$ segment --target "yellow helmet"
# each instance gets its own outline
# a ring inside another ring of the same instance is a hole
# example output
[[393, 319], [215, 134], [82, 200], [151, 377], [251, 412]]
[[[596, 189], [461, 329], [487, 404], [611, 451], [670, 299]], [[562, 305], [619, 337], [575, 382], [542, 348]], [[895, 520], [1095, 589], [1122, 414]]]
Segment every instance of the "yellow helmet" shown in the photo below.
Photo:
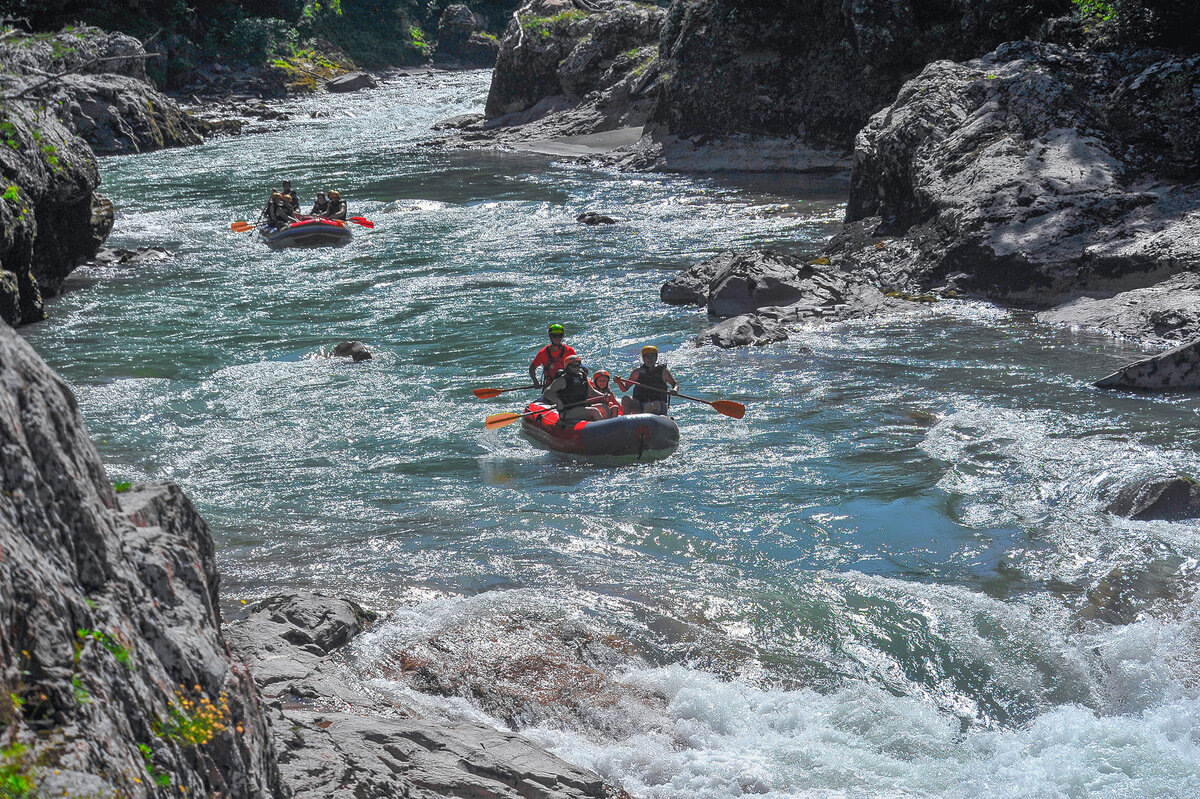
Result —
[[658, 353], [657, 347], [653, 345], [647, 345], [642, 348], [641, 354], [644, 356], [651, 354], [657, 355]]
[[327, 196], [336, 199], [340, 199], [340, 192], [336, 190], [329, 191]]

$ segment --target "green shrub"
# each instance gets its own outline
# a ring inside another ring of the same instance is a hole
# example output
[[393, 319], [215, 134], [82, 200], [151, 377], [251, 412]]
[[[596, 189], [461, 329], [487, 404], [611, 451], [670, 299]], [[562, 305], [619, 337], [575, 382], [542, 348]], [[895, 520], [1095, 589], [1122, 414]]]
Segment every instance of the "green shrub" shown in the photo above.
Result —
[[228, 47], [231, 54], [252, 64], [265, 63], [276, 55], [289, 52], [297, 37], [297, 30], [283, 19], [248, 17], [234, 23], [228, 37]]
[[5, 748], [0, 749], [0, 799], [25, 799], [34, 797], [37, 786], [33, 767], [29, 760], [27, 747], [19, 743], [15, 742]]

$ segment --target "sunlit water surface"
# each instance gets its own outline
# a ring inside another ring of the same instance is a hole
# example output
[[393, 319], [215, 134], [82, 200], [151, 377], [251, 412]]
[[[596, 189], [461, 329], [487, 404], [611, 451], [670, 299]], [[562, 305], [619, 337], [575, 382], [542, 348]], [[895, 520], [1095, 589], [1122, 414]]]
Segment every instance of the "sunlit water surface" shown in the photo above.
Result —
[[[376, 665], [439, 631], [485, 631], [495, 618], [525, 619], [531, 629], [572, 622], [618, 642], [627, 659], [607, 674], [628, 698], [592, 707], [592, 730], [547, 711], [517, 726], [564, 757], [595, 769], [639, 797], [696, 796], [1192, 797], [1200, 794], [1200, 654], [1191, 576], [1200, 542], [1197, 524], [1122, 521], [1103, 510], [1115, 489], [1149, 477], [1200, 471], [1195, 398], [1118, 396], [1092, 390], [1090, 381], [1142, 352], [1127, 343], [1037, 326], [1027, 316], [976, 304], [940, 303], [895, 319], [806, 329], [784, 344], [732, 351], [690, 347], [689, 338], [709, 324], [702, 312], [659, 304], [658, 287], [678, 270], [726, 247], [765, 246], [811, 253], [834, 231], [843, 211], [844, 184], [802, 177], [626, 175], [517, 154], [446, 152], [421, 146], [437, 119], [481, 108], [488, 86], [485, 72], [407, 76], [374, 93], [306, 100], [283, 130], [194, 148], [103, 160], [104, 189], [119, 207], [114, 246], [162, 245], [177, 255], [163, 265], [79, 270], [45, 322], [24, 332], [74, 389], [114, 480], [178, 480], [214, 527], [227, 599], [251, 598], [301, 586], [347, 595], [397, 615], [358, 642], [353, 667], [382, 691], [413, 692]], [[687, 390], [746, 403], [743, 422], [690, 403], [675, 407], [683, 438], [678, 454], [658, 464], [605, 469], [536, 451], [513, 428], [484, 432], [483, 415], [521, 407], [522, 394], [480, 402], [471, 387], [517, 385], [549, 322], [562, 321], [590, 367], [628, 371], [643, 343], [655, 343]], [[272, 252], [228, 223], [255, 216], [269, 186], [287, 175], [305, 192], [336, 186], [376, 225], [344, 249]], [[1115, 625], [1090, 619], [1088, 593], [1117, 568], [1152, 595]], [[376, 358], [354, 366], [321, 356], [335, 341], [361, 338]], [[584, 209], [610, 213], [621, 223], [592, 229], [573, 221]], [[437, 700], [457, 713], [481, 715], [468, 701]]]

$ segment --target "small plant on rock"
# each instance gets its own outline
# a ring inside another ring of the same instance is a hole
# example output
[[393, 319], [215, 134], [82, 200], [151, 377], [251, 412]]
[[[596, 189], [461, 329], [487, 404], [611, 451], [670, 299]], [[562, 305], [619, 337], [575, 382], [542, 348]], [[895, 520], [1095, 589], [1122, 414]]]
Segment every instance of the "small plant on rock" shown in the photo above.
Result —
[[28, 756], [28, 749], [21, 743], [15, 742], [4, 748], [0, 748], [0, 799], [25, 799], [34, 797], [37, 786], [33, 768]]
[[223, 691], [219, 696], [217, 702], [213, 702], [198, 685], [193, 687], [197, 698], [191, 699], [181, 690], [175, 691], [175, 700], [168, 703], [167, 718], [155, 722], [155, 734], [183, 746], [200, 746], [209, 743], [216, 734], [224, 731], [230, 715], [227, 696]]

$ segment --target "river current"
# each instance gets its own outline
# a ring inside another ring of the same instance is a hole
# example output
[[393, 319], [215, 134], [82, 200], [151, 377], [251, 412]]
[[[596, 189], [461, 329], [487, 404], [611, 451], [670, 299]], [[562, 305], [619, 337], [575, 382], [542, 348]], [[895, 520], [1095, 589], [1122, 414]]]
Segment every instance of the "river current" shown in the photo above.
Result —
[[[592, 768], [637, 797], [1192, 797], [1200, 795], [1200, 606], [1194, 596], [1200, 525], [1122, 520], [1104, 510], [1116, 490], [1144, 479], [1200, 471], [1200, 399], [1103, 394], [1089, 383], [1145, 351], [1125, 342], [1037, 325], [1028, 315], [970, 302], [941, 302], [896, 318], [807, 328], [780, 345], [730, 351], [691, 347], [690, 338], [710, 324], [702, 311], [659, 304], [658, 287], [679, 270], [724, 248], [762, 246], [810, 253], [835, 231], [844, 211], [845, 183], [797, 175], [629, 175], [520, 154], [445, 151], [422, 146], [437, 119], [482, 108], [487, 72], [409, 75], [373, 92], [301, 101], [282, 130], [153, 154], [101, 159], [105, 190], [119, 208], [112, 246], [164, 246], [176, 255], [162, 264], [78, 270], [46, 322], [22, 331], [73, 388], [113, 480], [177, 480], [212, 524], [230, 613], [244, 600], [299, 587], [350, 596], [393, 616], [356, 642], [346, 665], [369, 686], [439, 712], [515, 727], [570, 761]], [[628, 373], [643, 343], [654, 343], [689, 393], [740, 400], [750, 411], [738, 422], [688, 402], [673, 407], [683, 435], [678, 453], [661, 463], [612, 468], [573, 462], [532, 448], [514, 427], [485, 432], [484, 415], [522, 407], [523, 393], [481, 402], [470, 388], [518, 386], [549, 322], [561, 322], [589, 366]], [[287, 176], [305, 193], [338, 187], [375, 226], [344, 249], [274, 252], [228, 225], [256, 215], [269, 188]], [[428, 698], [408, 667], [417, 656], [448, 675], [449, 698]], [[362, 339], [376, 356], [355, 366], [322, 356], [339, 339]], [[591, 228], [574, 222], [585, 209], [612, 214], [620, 224]], [[488, 702], [468, 685], [476, 677], [508, 695]]]

